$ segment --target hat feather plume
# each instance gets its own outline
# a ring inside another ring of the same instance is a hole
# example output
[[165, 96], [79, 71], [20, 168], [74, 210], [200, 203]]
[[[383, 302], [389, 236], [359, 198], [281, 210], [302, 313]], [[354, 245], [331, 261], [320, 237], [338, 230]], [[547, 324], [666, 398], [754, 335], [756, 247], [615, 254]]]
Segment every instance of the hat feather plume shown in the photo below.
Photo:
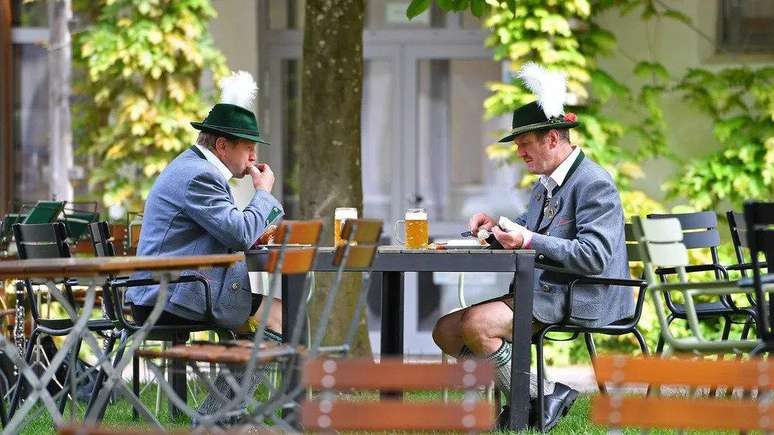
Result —
[[521, 78], [526, 86], [536, 97], [539, 105], [549, 119], [562, 115], [564, 112], [564, 104], [567, 98], [567, 88], [566, 77], [564, 73], [556, 71], [549, 71], [543, 67], [533, 62], [528, 62], [522, 68], [519, 73], [519, 78]]
[[222, 92], [221, 99], [221, 103], [231, 104], [239, 106], [251, 111], [253, 110], [253, 103], [257, 95], [258, 89], [257, 85], [250, 73], [243, 71], [238, 71], [225, 78], [221, 82], [221, 88]]

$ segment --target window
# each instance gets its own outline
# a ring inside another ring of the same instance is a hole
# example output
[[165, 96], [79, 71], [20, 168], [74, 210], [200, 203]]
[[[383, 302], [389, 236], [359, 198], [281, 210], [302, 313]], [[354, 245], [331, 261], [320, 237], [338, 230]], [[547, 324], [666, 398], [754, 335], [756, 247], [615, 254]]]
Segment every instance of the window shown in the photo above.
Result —
[[774, 52], [774, 0], [720, 0], [719, 15], [718, 50], [742, 53], [767, 52]]

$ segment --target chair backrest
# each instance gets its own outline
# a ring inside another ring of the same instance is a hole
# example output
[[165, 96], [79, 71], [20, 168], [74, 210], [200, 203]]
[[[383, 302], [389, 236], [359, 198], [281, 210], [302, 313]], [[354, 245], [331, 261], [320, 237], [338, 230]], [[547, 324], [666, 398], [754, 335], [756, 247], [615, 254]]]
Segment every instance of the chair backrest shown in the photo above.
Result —
[[349, 269], [368, 268], [371, 266], [376, 253], [382, 229], [383, 221], [378, 219], [347, 219], [345, 222], [341, 232], [341, 238], [348, 242], [337, 246], [334, 256], [333, 265], [337, 267], [341, 265], [346, 256], [344, 267]]
[[[648, 282], [656, 283], [655, 269], [662, 267], [672, 267], [683, 268], [689, 264], [687, 249], [683, 243], [684, 234], [678, 219], [674, 218], [658, 218], [654, 219], [648, 218], [643, 219], [635, 217], [633, 223], [639, 230], [642, 235], [641, 243], [638, 245], [640, 258], [646, 263], [645, 271]], [[686, 281], [684, 270], [680, 277], [682, 281]]]
[[90, 223], [88, 226], [89, 231], [94, 249], [95, 257], [112, 257], [116, 255], [115, 250], [108, 223], [104, 221]]
[[73, 240], [77, 240], [86, 237], [88, 226], [91, 223], [96, 222], [99, 218], [99, 213], [95, 211], [72, 208], [73, 203], [68, 203], [68, 206], [64, 210], [61, 221], [66, 225], [70, 239]]
[[[313, 266], [318, 243], [322, 229], [322, 220], [298, 221], [291, 220], [281, 222], [274, 240], [279, 243], [282, 249], [271, 249], [268, 253], [267, 263], [265, 269], [268, 273], [297, 274], [307, 273]], [[282, 263], [279, 272], [277, 269], [281, 257]], [[306, 245], [304, 246], [290, 246], [292, 245]]]
[[13, 226], [15, 241], [19, 258], [24, 259], [57, 258], [67, 258], [71, 256], [69, 247], [66, 242], [67, 234], [64, 224], [60, 222], [53, 223], [31, 224], [16, 224]]
[[[494, 422], [494, 410], [491, 403], [478, 400], [479, 388], [490, 384], [494, 377], [494, 368], [490, 361], [465, 360], [458, 364], [426, 363], [406, 363], [399, 359], [384, 359], [378, 364], [369, 359], [312, 359], [304, 363], [302, 383], [311, 389], [322, 390], [321, 400], [307, 400], [302, 403], [302, 425], [307, 430], [405, 430], [424, 431], [437, 430], [482, 431], [490, 430]], [[334, 391], [362, 390], [415, 391], [443, 390], [447, 388], [467, 391], [461, 403], [433, 401], [425, 402], [390, 400], [370, 401], [357, 397], [352, 400], [333, 400]]]
[[23, 224], [40, 224], [53, 222], [64, 210], [65, 202], [61, 201], [38, 201], [32, 209], [28, 212]]
[[[706, 212], [698, 212], [667, 214], [650, 214], [647, 218], [656, 219], [667, 219], [674, 218], [678, 220], [683, 232], [683, 237], [682, 242], [686, 249], [690, 250], [697, 249], [708, 249], [711, 255], [712, 263], [719, 266], [720, 262], [717, 248], [720, 244], [720, 236], [716, 226], [718, 225], [716, 212], [704, 211]], [[719, 270], [714, 271], [716, 280], [724, 278]]]
[[[731, 210], [726, 212], [731, 238], [734, 248], [737, 264], [741, 265], [747, 262], [744, 253], [744, 249], [749, 249], [747, 237], [747, 225], [745, 221], [744, 214]], [[747, 277], [747, 271], [744, 267], [739, 270], [743, 277]]]
[[[651, 389], [672, 395], [664, 397], [650, 395], [644, 396], [599, 395], [593, 398], [591, 418], [595, 424], [618, 428], [629, 427], [712, 430], [771, 430], [774, 420], [774, 404], [746, 397], [736, 400], [713, 394], [696, 396], [687, 393], [686, 388]], [[774, 365], [756, 358], [747, 360], [731, 359], [720, 360], [692, 359], [635, 358], [619, 356], [599, 356], [594, 364], [598, 382], [610, 382], [619, 387], [644, 384], [652, 387], [666, 385], [693, 388], [721, 385], [733, 389], [766, 391], [774, 387]]]
[[638, 230], [633, 223], [625, 223], [625, 239], [627, 251], [627, 257], [629, 262], [635, 262], [642, 261], [641, 253], [639, 247], [639, 241], [641, 238], [641, 234], [638, 233]]

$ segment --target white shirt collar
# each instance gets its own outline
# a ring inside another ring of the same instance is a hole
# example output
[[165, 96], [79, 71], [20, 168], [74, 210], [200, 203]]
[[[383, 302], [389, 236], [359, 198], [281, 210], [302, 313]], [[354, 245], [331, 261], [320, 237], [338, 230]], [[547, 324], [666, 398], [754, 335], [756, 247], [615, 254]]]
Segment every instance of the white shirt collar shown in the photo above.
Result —
[[227, 181], [234, 177], [232, 173], [223, 163], [212, 151], [207, 148], [200, 145], [196, 144], [197, 148], [203, 153], [207, 161], [213, 164], [224, 177]]
[[548, 193], [548, 198], [552, 197], [553, 189], [563, 184], [571, 167], [578, 157], [580, 153], [580, 148], [576, 146], [570, 154], [549, 176], [541, 175], [540, 181], [546, 189]]

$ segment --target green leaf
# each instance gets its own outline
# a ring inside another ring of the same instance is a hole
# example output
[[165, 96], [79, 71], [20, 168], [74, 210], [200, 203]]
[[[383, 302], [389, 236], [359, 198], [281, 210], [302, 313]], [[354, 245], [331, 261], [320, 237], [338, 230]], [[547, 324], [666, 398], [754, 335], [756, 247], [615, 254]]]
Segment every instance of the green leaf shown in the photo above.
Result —
[[479, 18], [483, 16], [486, 8], [486, 0], [471, 0], [470, 5], [471, 13], [475, 16]]
[[428, 9], [432, 0], [412, 0], [407, 9], [406, 14], [407, 18], [412, 19]]
[[507, 6], [510, 11], [515, 13], [517, 4], [516, 1], [517, 0], [505, 0], [505, 2]]

